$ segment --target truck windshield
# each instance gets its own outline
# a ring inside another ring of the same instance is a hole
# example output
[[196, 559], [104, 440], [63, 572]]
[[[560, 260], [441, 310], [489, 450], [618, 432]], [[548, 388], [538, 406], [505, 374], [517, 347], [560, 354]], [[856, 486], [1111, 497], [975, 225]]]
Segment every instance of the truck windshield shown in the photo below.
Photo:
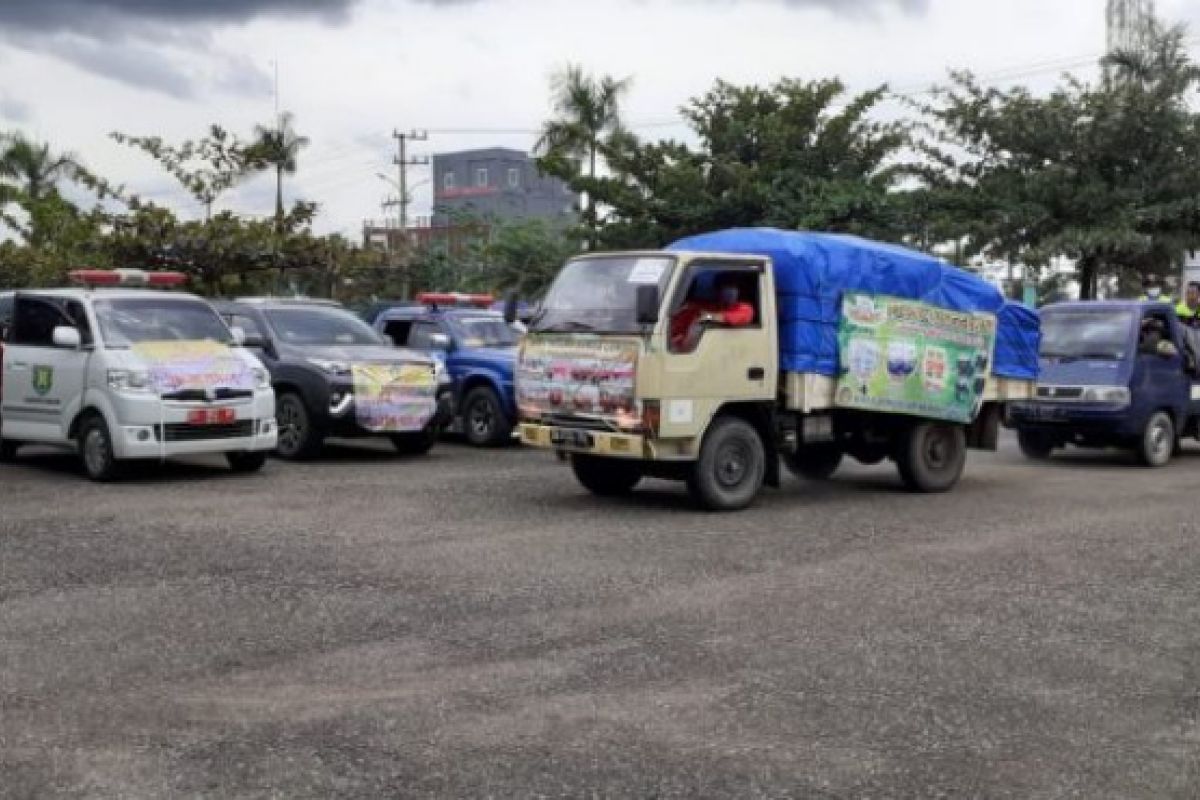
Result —
[[1042, 335], [1041, 356], [1048, 358], [1062, 358], [1122, 360], [1129, 351], [1134, 312], [1127, 310], [1097, 309], [1093, 310], [1075, 310], [1047, 311], [1042, 314]]
[[123, 349], [139, 343], [155, 341], [197, 341], [210, 340], [225, 344], [233, 342], [230, 331], [212, 308], [205, 303], [186, 299], [156, 298], [96, 299], [94, 306], [97, 321], [105, 344], [108, 348]]
[[642, 285], [656, 285], [663, 293], [675, 262], [671, 256], [613, 256], [609, 257], [581, 258], [568, 262], [555, 280], [530, 328], [531, 332], [559, 332], [574, 331], [608, 333], [637, 333], [636, 310], [637, 288]]
[[453, 320], [452, 324], [458, 337], [467, 348], [499, 348], [515, 346], [520, 335], [499, 316], [478, 316], [476, 317], [460, 317]]
[[379, 345], [384, 343], [378, 334], [361, 320], [349, 312], [339, 308], [321, 307], [308, 307], [278, 308], [265, 309], [264, 313], [279, 339], [284, 343], [301, 346], [310, 345], [341, 346], [352, 345]]

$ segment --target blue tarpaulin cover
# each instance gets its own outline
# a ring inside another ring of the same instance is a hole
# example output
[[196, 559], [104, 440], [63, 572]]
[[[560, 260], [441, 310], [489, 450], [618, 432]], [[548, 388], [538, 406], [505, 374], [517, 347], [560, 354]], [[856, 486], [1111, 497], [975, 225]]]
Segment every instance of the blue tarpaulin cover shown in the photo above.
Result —
[[1035, 380], [1038, 372], [1039, 322], [1038, 313], [1023, 305], [1007, 301], [996, 287], [965, 271], [948, 265], [929, 255], [900, 246], [844, 235], [757, 228], [728, 230], [689, 237], [671, 244], [668, 250], [769, 256], [773, 260], [778, 300], [781, 367], [787, 371], [839, 376], [838, 333], [843, 292], [853, 291], [904, 298], [955, 311], [991, 313], [997, 316], [997, 334], [993, 373], [1008, 378]]

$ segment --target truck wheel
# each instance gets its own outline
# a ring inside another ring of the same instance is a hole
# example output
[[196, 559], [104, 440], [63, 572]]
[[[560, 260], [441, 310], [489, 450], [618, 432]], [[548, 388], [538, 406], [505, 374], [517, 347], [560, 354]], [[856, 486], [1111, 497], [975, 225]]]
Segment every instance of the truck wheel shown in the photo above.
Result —
[[713, 423], [702, 444], [699, 458], [688, 481], [688, 487], [694, 498], [707, 509], [717, 511], [739, 510], [751, 505], [763, 485], [766, 468], [765, 447], [756, 429], [747, 422], [737, 417], [721, 417]]
[[314, 457], [321, 449], [323, 442], [322, 434], [315, 429], [309, 412], [302, 398], [294, 392], [286, 392], [279, 396], [276, 406], [276, 413], [278, 429], [277, 455], [286, 460], [301, 460]]
[[511, 436], [512, 425], [504, 413], [500, 399], [493, 389], [481, 386], [470, 391], [465, 398], [462, 414], [464, 433], [469, 444], [478, 447], [494, 447], [506, 443]]
[[905, 485], [912, 491], [924, 493], [938, 493], [950, 490], [958, 481], [964, 469], [966, 457], [966, 436], [962, 426], [946, 423], [929, 423], [916, 424], [902, 435], [897, 460], [898, 470]]
[[1024, 456], [1031, 460], [1044, 461], [1049, 459], [1054, 449], [1053, 444], [1045, 435], [1027, 430], [1018, 430], [1018, 442], [1019, 448]]
[[640, 482], [643, 476], [637, 465], [620, 459], [599, 458], [575, 453], [571, 458], [572, 469], [579, 483], [595, 495], [605, 497], [622, 496], [630, 493]]
[[242, 451], [225, 453], [228, 464], [234, 473], [247, 474], [258, 472], [265, 464], [267, 456], [265, 452], [258, 451], [254, 452]]
[[1177, 438], [1173, 421], [1170, 415], [1161, 411], [1153, 414], [1147, 422], [1137, 450], [1140, 459], [1147, 467], [1164, 467], [1171, 459], [1175, 449]]
[[784, 459], [787, 467], [792, 474], [798, 477], [813, 481], [822, 481], [831, 478], [840, 465], [843, 458], [843, 453], [839, 448], [832, 446], [800, 447], [795, 454], [786, 455]]
[[111, 437], [104, 418], [92, 412], [81, 424], [78, 439], [78, 449], [82, 465], [88, 478], [97, 482], [109, 482], [119, 477], [119, 465], [116, 459]]
[[435, 445], [440, 432], [437, 426], [432, 423], [422, 431], [411, 433], [397, 433], [390, 436], [393, 445], [398, 452], [405, 455], [423, 455], [429, 452]]

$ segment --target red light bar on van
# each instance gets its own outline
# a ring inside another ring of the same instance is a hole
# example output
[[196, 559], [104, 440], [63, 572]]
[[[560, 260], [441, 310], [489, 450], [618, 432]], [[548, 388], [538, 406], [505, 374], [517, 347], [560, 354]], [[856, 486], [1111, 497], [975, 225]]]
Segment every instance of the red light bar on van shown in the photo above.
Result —
[[439, 306], [472, 306], [484, 308], [489, 306], [495, 301], [491, 295], [483, 294], [446, 293], [422, 292], [417, 295], [417, 302], [424, 305]]
[[188, 280], [188, 276], [179, 272], [151, 272], [133, 269], [118, 269], [116, 270], [77, 270], [70, 272], [69, 276], [73, 282], [93, 287], [104, 286], [134, 286], [167, 287], [183, 285]]

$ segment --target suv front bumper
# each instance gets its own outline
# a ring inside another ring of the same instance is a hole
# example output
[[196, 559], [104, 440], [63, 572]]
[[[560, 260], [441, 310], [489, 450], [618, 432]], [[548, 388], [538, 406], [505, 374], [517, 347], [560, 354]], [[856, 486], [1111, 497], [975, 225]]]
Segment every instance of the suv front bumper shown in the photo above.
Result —
[[[255, 392], [251, 397], [217, 401], [211, 403], [163, 401], [152, 395], [123, 394], [111, 397], [117, 424], [111, 432], [115, 456], [119, 459], [149, 459], [194, 454], [270, 451], [276, 447], [278, 433], [275, 417], [274, 395], [271, 390]], [[234, 416], [231, 422], [223, 424], [196, 424], [189, 421], [189, 414], [201, 409], [232, 409]]]

